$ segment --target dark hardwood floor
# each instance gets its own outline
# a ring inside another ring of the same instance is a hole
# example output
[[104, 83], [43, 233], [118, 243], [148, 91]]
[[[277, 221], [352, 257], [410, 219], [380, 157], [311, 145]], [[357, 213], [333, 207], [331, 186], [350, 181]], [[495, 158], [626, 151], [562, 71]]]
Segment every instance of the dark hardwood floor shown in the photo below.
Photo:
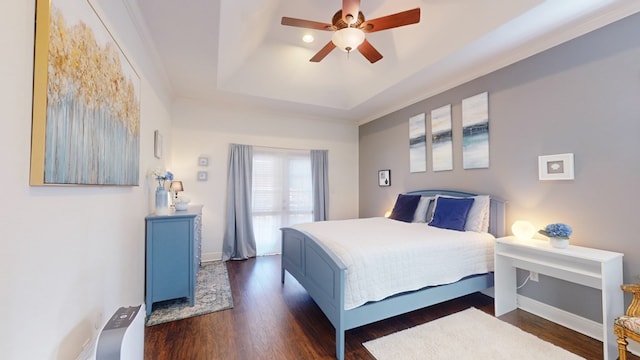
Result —
[[[280, 256], [267, 256], [248, 260], [226, 262], [233, 294], [234, 308], [192, 318], [145, 328], [145, 359], [151, 360], [206, 359], [236, 359], [240, 360], [259, 359], [335, 359], [335, 332], [333, 327], [300, 285], [287, 273], [284, 286], [280, 281]], [[469, 308], [474, 307], [493, 315], [493, 298], [477, 293], [351, 330], [346, 332], [346, 359], [374, 359], [361, 343], [414, 326]], [[562, 347], [587, 359], [602, 359], [602, 347], [601, 342], [520, 310], [516, 310], [499, 318], [554, 344]], [[640, 360], [631, 354], [629, 360]]]

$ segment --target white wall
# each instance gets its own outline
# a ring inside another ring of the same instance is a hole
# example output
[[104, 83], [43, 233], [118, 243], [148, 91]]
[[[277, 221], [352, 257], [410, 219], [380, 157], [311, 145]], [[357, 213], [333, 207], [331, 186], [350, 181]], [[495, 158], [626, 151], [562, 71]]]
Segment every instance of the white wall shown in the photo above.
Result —
[[[184, 100], [174, 104], [172, 116], [173, 122], [171, 135], [172, 147], [172, 170], [183, 183], [186, 190], [184, 195], [190, 198], [193, 203], [203, 204], [203, 260], [220, 259], [224, 232], [227, 175], [228, 149], [230, 143], [272, 147], [302, 149], [329, 149], [329, 170], [330, 202], [329, 215], [331, 220], [358, 217], [358, 130], [356, 124], [347, 125], [320, 119], [304, 119], [285, 114], [278, 114], [234, 108], [227, 106], [208, 106]], [[209, 156], [209, 167], [198, 167], [198, 159], [200, 155]], [[208, 181], [200, 182], [196, 180], [197, 171], [208, 171]]]
[[144, 301], [144, 218], [149, 208], [149, 185], [145, 177], [150, 168], [165, 165], [153, 157], [153, 130], [159, 129], [168, 135], [170, 124], [170, 108], [163, 93], [149, 83], [162, 84], [144, 50], [144, 42], [138, 38], [122, 1], [104, 0], [94, 1], [101, 5], [103, 18], [141, 76], [141, 112], [140, 187], [29, 187], [33, 49], [35, 1], [9, 0], [3, 2], [0, 14], [0, 46], [2, 53], [0, 60], [0, 117], [2, 124], [0, 143], [3, 169], [0, 184], [5, 191], [0, 209], [0, 320], [0, 356], [4, 359], [72, 359], [78, 354], [84, 341], [97, 333], [96, 322], [100, 325], [120, 306], [139, 304]]

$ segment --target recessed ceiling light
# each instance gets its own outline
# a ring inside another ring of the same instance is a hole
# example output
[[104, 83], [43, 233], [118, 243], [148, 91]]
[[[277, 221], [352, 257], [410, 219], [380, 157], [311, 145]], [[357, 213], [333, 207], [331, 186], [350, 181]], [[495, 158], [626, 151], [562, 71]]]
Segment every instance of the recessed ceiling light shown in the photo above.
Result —
[[308, 34], [307, 34], [303, 36], [302, 40], [306, 43], [312, 43], [314, 41], [314, 37], [312, 35]]

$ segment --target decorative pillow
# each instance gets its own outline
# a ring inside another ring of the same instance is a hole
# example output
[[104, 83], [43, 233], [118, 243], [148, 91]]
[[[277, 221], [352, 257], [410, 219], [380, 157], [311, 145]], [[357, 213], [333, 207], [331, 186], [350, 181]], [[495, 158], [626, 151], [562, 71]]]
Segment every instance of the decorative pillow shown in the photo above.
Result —
[[423, 223], [427, 222], [427, 212], [433, 199], [435, 199], [433, 197], [421, 196], [420, 200], [417, 206], [414, 216], [413, 222]]
[[426, 222], [428, 223], [432, 220], [433, 216], [434, 208], [435, 210], [435, 205], [436, 201], [434, 200], [438, 197], [434, 197], [430, 203], [427, 211], [426, 218]]
[[469, 211], [474, 202], [474, 198], [459, 198], [437, 197], [433, 218], [429, 224], [431, 226], [460, 231], [465, 231], [465, 225]]
[[486, 210], [483, 219], [483, 224], [480, 232], [484, 232], [485, 233], [489, 232], [490, 218], [490, 200], [489, 198], [488, 205], [486, 205]]
[[399, 194], [391, 214], [389, 218], [406, 222], [410, 222], [414, 219], [414, 215], [419, 202], [421, 197], [420, 195], [407, 195]]
[[479, 195], [473, 197], [474, 201], [472, 206], [467, 216], [467, 221], [465, 225], [465, 230], [469, 231], [480, 232], [488, 232], [490, 199], [488, 195]]
[[[467, 216], [467, 220], [465, 224], [465, 230], [468, 231], [481, 232], [485, 233], [488, 232], [490, 208], [490, 195], [478, 195], [471, 197], [467, 197], [475, 200]], [[463, 199], [463, 197], [457, 197], [445, 195], [436, 195], [436, 200], [439, 198], [450, 198]], [[435, 202], [437, 206], [437, 201], [435, 201]]]

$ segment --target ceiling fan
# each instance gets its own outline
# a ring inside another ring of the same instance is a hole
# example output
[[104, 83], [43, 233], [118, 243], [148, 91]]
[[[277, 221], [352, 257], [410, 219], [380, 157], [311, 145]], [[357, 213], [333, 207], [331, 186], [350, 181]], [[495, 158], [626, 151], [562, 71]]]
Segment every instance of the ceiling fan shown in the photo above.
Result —
[[360, 0], [342, 0], [342, 9], [336, 11], [331, 24], [286, 17], [282, 17], [281, 24], [291, 26], [334, 32], [332, 40], [310, 59], [311, 62], [319, 62], [337, 47], [348, 53], [356, 49], [373, 64], [384, 57], [365, 39], [365, 33], [369, 33], [417, 23], [420, 21], [420, 8], [413, 9], [385, 16], [370, 20], [366, 20], [360, 9]]

